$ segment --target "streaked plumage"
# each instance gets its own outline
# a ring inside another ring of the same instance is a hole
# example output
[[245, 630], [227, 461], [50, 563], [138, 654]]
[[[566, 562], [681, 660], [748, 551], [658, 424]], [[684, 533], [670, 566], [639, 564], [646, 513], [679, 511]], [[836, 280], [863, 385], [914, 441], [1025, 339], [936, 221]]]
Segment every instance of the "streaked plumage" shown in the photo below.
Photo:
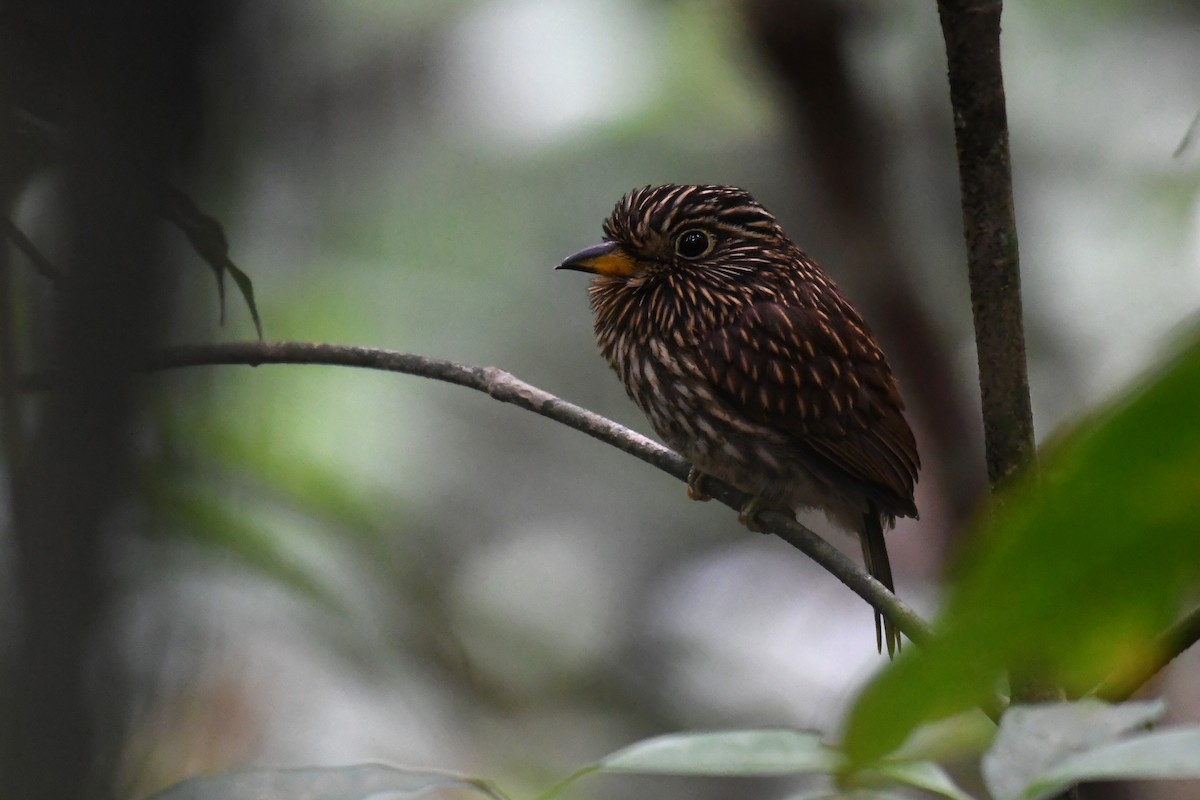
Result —
[[[698, 473], [715, 476], [755, 496], [757, 503], [742, 515], [749, 525], [758, 507], [822, 508], [834, 523], [861, 536], [867, 569], [891, 590], [893, 583], [882, 530], [899, 516], [917, 516], [913, 496], [920, 461], [893, 373], [862, 318], [815, 262], [789, 240], [774, 217], [744, 191], [733, 187], [666, 185], [639, 189], [623, 197], [604, 224], [604, 242], [567, 258], [559, 267], [595, 273], [590, 294], [599, 348], [632, 397], [667, 443], [691, 461]], [[899, 635], [890, 624], [885, 625], [889, 653], [899, 646]]]

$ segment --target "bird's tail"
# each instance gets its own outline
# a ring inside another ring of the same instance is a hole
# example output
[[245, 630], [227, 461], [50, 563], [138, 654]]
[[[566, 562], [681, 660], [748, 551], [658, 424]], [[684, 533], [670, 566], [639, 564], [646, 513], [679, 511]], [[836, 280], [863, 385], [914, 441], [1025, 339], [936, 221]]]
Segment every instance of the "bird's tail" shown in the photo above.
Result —
[[[883, 530], [883, 517], [873, 505], [863, 516], [863, 531], [860, 537], [865, 565], [869, 574], [894, 593], [893, 578]], [[881, 653], [885, 639], [890, 659], [901, 649], [901, 638], [900, 633], [891, 620], [882, 616], [879, 611], [875, 611], [875, 623], [877, 647]]]

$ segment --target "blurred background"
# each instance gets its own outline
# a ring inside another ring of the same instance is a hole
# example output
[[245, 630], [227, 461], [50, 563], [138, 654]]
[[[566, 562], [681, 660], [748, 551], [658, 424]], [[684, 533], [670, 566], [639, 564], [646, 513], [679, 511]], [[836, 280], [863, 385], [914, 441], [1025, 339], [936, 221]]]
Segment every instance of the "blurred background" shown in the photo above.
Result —
[[[776, 725], [837, 731], [847, 699], [886, 660], [876, 655], [869, 608], [782, 541], [747, 533], [728, 509], [688, 502], [679, 482], [567, 428], [456, 387], [391, 374], [302, 366], [196, 368], [111, 387], [114, 415], [76, 438], [90, 456], [72, 483], [22, 508], [22, 431], [56, 442], [55, 402], [5, 395], [11, 536], [0, 551], [5, 576], [4, 657], [38, 646], [39, 607], [13, 587], [34, 585], [20, 554], [42, 551], [37, 508], [90, 519], [84, 566], [53, 585], [89, 612], [66, 662], [86, 667], [70, 700], [94, 716], [81, 726], [79, 775], [116, 774], [118, 797], [141, 797], [190, 775], [252, 765], [332, 765], [375, 760], [488, 775], [521, 797], [638, 738], [676, 730]], [[234, 262], [252, 278], [267, 337], [378, 346], [499, 368], [650, 435], [649, 427], [595, 351], [584, 277], [551, 270], [563, 256], [600, 239], [600, 223], [624, 191], [655, 182], [731, 183], [748, 188], [831, 274], [870, 320], [900, 377], [921, 448], [920, 521], [903, 520], [889, 538], [901, 597], [930, 614], [985, 485], [975, 366], [944, 58], [934, 4], [875, 0], [457, 0], [200, 3], [158, 13], [180, 60], [185, 99], [146, 142], [119, 147], [127, 165], [166, 175], [223, 225]], [[1200, 110], [1200, 7], [1185, 0], [1005, 3], [1005, 59], [1035, 421], [1043, 438], [1131, 380], [1165, 352], [1200, 303], [1200, 143], [1180, 147]], [[162, 269], [125, 287], [142, 298], [129, 346], [254, 338], [246, 306], [232, 290], [223, 327], [212, 273], [178, 230], [146, 232], [145, 261]], [[10, 218], [52, 263], [83, 264], [94, 251], [61, 231], [107, 209], [66, 200], [91, 186], [73, 160], [28, 153], [10, 136], [2, 185]], [[12, 3], [0, 9], [9, 47], [2, 100], [54, 132], [110, 119], [106, 86], [91, 86], [88, 102], [51, 102], [59, 52], [43, 46], [58, 24]], [[105, 295], [81, 293], [76, 313], [15, 248], [3, 268], [5, 381], [58, 346], [93, 364], [63, 333]], [[601, 778], [580, 784], [577, 796], [747, 797], [746, 782]], [[1159, 684], [1181, 719], [1200, 715], [1200, 660], [1191, 652]], [[751, 796], [782, 796], [788, 786], [756, 783]], [[41, 741], [53, 759], [65, 744], [49, 732]], [[153, 212], [155, 193], [129, 188]], [[62, 462], [41, 464], [45, 476], [61, 476]], [[24, 475], [38, 475], [38, 446]]]

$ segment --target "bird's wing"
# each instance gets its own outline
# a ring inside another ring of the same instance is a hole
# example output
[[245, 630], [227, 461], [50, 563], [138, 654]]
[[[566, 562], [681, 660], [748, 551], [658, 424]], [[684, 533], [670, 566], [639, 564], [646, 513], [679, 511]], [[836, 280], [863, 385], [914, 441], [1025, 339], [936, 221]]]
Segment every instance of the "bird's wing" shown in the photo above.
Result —
[[881, 351], [862, 327], [856, 312], [829, 315], [818, 309], [765, 301], [752, 304], [733, 323], [710, 332], [699, 344], [700, 365], [725, 400], [754, 421], [789, 434], [816, 457], [853, 480], [882, 493], [883, 507], [892, 514], [916, 515], [912, 499], [919, 463], [914, 437], [902, 413], [904, 407], [894, 379]]

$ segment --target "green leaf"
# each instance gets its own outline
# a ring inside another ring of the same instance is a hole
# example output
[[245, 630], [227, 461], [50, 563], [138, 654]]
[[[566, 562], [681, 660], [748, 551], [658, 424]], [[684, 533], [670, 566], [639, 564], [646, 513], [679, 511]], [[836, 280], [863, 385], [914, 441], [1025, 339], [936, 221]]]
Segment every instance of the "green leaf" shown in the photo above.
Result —
[[238, 287], [249, 310], [259, 340], [263, 340], [263, 330], [261, 320], [254, 297], [251, 279], [230, 259], [228, 242], [221, 224], [214, 218], [201, 212], [188, 195], [173, 187], [163, 186], [161, 215], [182, 231], [195, 251], [213, 271], [217, 281], [220, 318], [223, 324], [225, 317], [224, 275], [228, 272]]
[[909, 649], [864, 689], [849, 716], [844, 745], [854, 763], [867, 763], [896, 749], [919, 724], [946, 717], [985, 702], [1012, 667], [1080, 695], [1112, 675], [1136, 678], [1157, 658], [1155, 638], [1179, 613], [1183, 599], [1200, 585], [1200, 539], [1194, 525], [1200, 514], [1200, 426], [1194, 423], [1200, 390], [1200, 343], [1194, 342], [1165, 369], [1083, 423], [1046, 450], [1039, 478], [1024, 476], [1013, 484], [971, 540], [973, 547], [935, 625], [937, 635], [924, 650]]
[[844, 765], [844, 759], [838, 751], [821, 743], [820, 734], [780, 729], [672, 734], [659, 736], [630, 745], [575, 773], [539, 796], [539, 800], [552, 800], [582, 777], [599, 772], [652, 775], [669, 775], [759, 777], [812, 773], [832, 774]]
[[488, 782], [480, 779], [438, 771], [404, 769], [372, 764], [330, 768], [310, 768], [236, 771], [220, 775], [191, 778], [152, 796], [149, 800], [301, 800], [390, 800], [415, 797], [430, 789], [456, 788], [470, 790], [494, 800], [507, 800], [506, 796]]
[[1086, 781], [1129, 779], [1200, 779], [1200, 727], [1190, 727], [1143, 734], [1100, 746], [1066, 759], [1037, 778], [1020, 797], [1024, 800], [1042, 800], [1059, 794], [1064, 788]]
[[910, 796], [889, 791], [856, 789], [852, 790], [842, 790], [826, 788], [818, 788], [787, 796], [784, 800], [911, 800]]
[[997, 732], [997, 725], [981, 711], [976, 709], [958, 715], [926, 724], [918, 728], [902, 747], [890, 756], [895, 760], [932, 761], [943, 763], [953, 761], [978, 760], [993, 743]]
[[598, 766], [603, 771], [629, 773], [722, 776], [769, 776], [834, 771], [844, 763], [842, 756], [835, 750], [821, 743], [817, 733], [786, 730], [745, 730], [658, 736], [627, 747], [603, 759]]
[[222, 263], [225, 269], [230, 274], [238, 288], [249, 310], [259, 341], [264, 339], [262, 322], [256, 303], [251, 279], [228, 258]]
[[[785, 775], [819, 774], [837, 777], [844, 771], [846, 760], [838, 750], [823, 744], [818, 733], [776, 729], [767, 729], [663, 735], [630, 745], [579, 771], [540, 796], [540, 800], [551, 800], [580, 778], [598, 772], [650, 775], [676, 775], [720, 777], [769, 777]], [[886, 787], [900, 785], [921, 789], [949, 800], [971, 800], [970, 796], [961, 791], [938, 765], [927, 761], [885, 761], [863, 772], [843, 777], [854, 787], [844, 790], [824, 788], [815, 790], [816, 796], [868, 798], [887, 797]]]
[[1098, 700], [1087, 700], [1081, 702], [1012, 707], [1002, 717], [999, 731], [992, 749], [983, 757], [982, 770], [986, 785], [996, 800], [1016, 800], [1039, 775], [1077, 753], [1118, 739], [1122, 735], [1147, 725], [1161, 717], [1165, 709], [1160, 701], [1141, 702], [1110, 705]]
[[958, 787], [944, 770], [937, 764], [927, 761], [884, 761], [859, 778], [859, 782], [874, 784], [877, 779], [886, 783], [906, 785], [951, 800], [972, 800], [971, 796]]

